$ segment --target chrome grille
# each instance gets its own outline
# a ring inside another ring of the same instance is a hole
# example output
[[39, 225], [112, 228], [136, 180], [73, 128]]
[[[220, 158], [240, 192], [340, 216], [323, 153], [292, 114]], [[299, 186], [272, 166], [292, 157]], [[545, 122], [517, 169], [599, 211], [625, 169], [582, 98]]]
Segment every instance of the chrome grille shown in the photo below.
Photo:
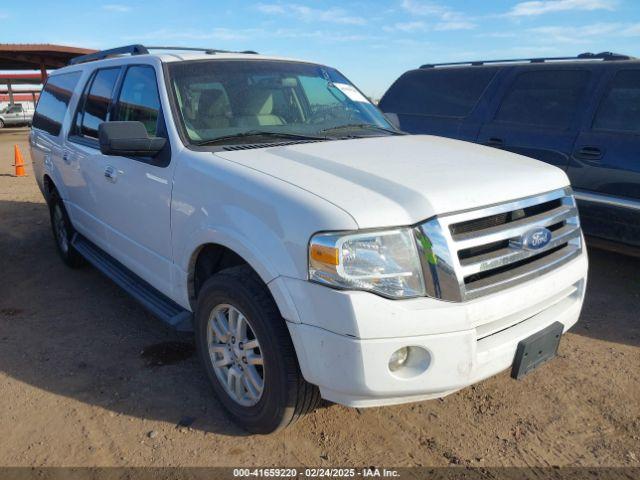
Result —
[[[567, 188], [510, 202], [435, 218], [417, 228], [416, 232], [422, 251], [425, 277], [431, 285], [427, 287], [428, 293], [438, 298], [456, 301], [468, 300], [516, 285], [552, 270], [578, 256], [582, 249], [582, 243], [578, 213], [571, 189]], [[550, 242], [538, 249], [527, 249], [522, 246], [521, 240], [529, 232], [542, 226], [551, 232]]]

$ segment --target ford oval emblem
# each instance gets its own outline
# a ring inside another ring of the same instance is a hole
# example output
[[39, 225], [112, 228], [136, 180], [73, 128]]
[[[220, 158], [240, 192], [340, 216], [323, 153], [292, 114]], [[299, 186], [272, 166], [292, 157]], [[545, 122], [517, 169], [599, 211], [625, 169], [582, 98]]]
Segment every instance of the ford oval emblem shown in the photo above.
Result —
[[550, 230], [543, 227], [539, 227], [526, 232], [520, 237], [520, 241], [518, 243], [520, 247], [529, 250], [538, 250], [543, 248], [548, 245], [552, 238], [552, 234]]

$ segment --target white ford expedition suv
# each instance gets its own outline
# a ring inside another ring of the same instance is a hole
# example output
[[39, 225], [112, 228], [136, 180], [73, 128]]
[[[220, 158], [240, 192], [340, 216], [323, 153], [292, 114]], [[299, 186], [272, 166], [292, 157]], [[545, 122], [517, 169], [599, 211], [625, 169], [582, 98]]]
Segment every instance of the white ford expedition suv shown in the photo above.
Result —
[[433, 136], [410, 136], [396, 130], [367, 98], [338, 71], [324, 65], [258, 55], [218, 51], [150, 53], [146, 47], [135, 45], [81, 57], [50, 76], [37, 107], [30, 139], [37, 181], [49, 205], [57, 248], [66, 265], [74, 267], [88, 260], [161, 319], [181, 330], [193, 330], [201, 361], [219, 399], [237, 422], [250, 431], [265, 433], [282, 428], [313, 408], [321, 398], [352, 407], [381, 406], [441, 397], [509, 368], [516, 379], [555, 355], [561, 335], [578, 320], [586, 286], [587, 260], [574, 199], [566, 175], [555, 167], [504, 151]]

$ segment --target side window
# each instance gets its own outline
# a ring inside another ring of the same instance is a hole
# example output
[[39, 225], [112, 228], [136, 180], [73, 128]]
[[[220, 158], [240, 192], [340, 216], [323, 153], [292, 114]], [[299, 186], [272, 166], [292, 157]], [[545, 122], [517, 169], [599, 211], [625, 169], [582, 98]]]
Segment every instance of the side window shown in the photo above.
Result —
[[121, 91], [112, 120], [117, 121], [138, 121], [144, 124], [150, 136], [156, 136], [160, 105], [159, 96], [155, 72], [152, 66], [133, 66], [128, 68], [122, 86]]
[[503, 100], [495, 119], [500, 121], [526, 125], [565, 128], [569, 126], [574, 119], [590, 78], [590, 72], [586, 70], [539, 70], [522, 73], [518, 76]]
[[415, 70], [406, 73], [398, 79], [384, 96], [380, 103], [380, 107], [383, 111], [401, 114], [453, 117], [460, 118], [468, 116], [482, 96], [489, 83], [497, 72], [497, 68], [485, 67], [474, 67], [470, 68], [448, 68]]
[[625, 70], [617, 73], [610, 86], [601, 103], [593, 123], [593, 130], [603, 130], [640, 133], [640, 70]]
[[84, 110], [78, 114], [82, 116], [78, 120], [80, 127], [80, 133], [82, 136], [98, 139], [98, 126], [106, 120], [114, 88], [120, 71], [120, 67], [113, 68], [98, 70], [94, 77], [84, 102]]
[[52, 135], [57, 136], [59, 133], [73, 92], [81, 75], [81, 71], [69, 73], [49, 77], [41, 93], [33, 119], [33, 127], [47, 132]]

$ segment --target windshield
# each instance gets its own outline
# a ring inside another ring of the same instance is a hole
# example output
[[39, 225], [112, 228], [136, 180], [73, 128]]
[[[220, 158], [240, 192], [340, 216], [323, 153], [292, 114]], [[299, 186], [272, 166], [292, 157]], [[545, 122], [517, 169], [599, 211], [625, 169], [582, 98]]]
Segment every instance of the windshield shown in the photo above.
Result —
[[334, 69], [313, 64], [279, 61], [253, 60], [249, 61], [227, 60], [181, 62], [169, 65], [170, 81], [184, 131], [191, 144], [203, 144], [218, 139], [231, 142], [236, 135], [238, 141], [252, 142], [263, 132], [302, 137], [330, 137], [386, 135], [394, 132], [394, 128], [374, 105], [342, 75]]

